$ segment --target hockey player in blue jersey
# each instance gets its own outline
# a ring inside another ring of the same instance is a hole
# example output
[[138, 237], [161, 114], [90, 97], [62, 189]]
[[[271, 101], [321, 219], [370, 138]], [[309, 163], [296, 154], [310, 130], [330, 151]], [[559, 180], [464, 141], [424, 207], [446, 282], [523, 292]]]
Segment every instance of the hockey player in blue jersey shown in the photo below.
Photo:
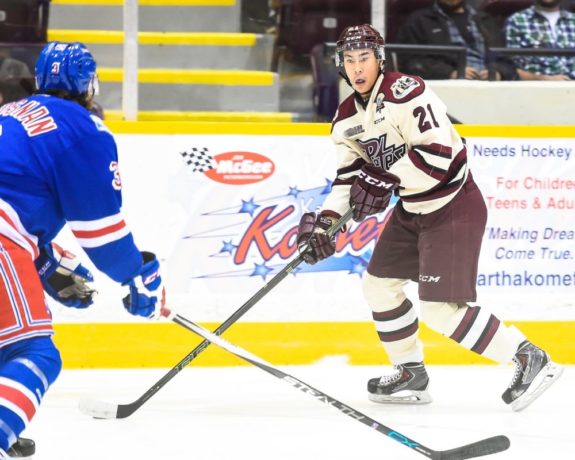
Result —
[[60, 355], [52, 340], [52, 322], [43, 291], [67, 306], [83, 308], [91, 305], [94, 292], [86, 283], [93, 277], [72, 255], [52, 245], [52, 241], [66, 223], [96, 267], [129, 290], [122, 303], [130, 314], [157, 319], [164, 302], [164, 292], [157, 259], [152, 253], [139, 251], [121, 212], [121, 182], [115, 141], [100, 119], [88, 111], [97, 88], [96, 62], [83, 44], [50, 42], [41, 51], [35, 69], [37, 92], [32, 96], [0, 107], [0, 458], [22, 456], [18, 449], [29, 447], [19, 437], [36, 412], [45, 393], [58, 376], [62, 365]]

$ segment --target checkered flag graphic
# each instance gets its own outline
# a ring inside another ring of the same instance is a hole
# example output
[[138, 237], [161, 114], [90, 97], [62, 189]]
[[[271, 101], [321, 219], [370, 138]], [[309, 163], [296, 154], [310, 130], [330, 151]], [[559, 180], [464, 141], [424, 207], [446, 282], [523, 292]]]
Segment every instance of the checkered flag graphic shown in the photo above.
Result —
[[208, 148], [204, 147], [199, 148], [193, 147], [187, 151], [180, 152], [181, 156], [182, 156], [185, 163], [191, 168], [191, 172], [204, 172], [216, 168], [216, 163], [214, 159], [209, 152]]

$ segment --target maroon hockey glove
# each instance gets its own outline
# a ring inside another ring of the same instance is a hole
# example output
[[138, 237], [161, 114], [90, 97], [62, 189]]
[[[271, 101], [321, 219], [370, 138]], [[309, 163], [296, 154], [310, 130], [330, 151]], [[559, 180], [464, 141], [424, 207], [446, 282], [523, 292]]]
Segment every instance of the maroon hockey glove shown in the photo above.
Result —
[[335, 236], [329, 237], [326, 232], [334, 222], [340, 218], [341, 216], [333, 211], [323, 211], [318, 215], [312, 212], [304, 213], [300, 220], [297, 237], [298, 248], [303, 257], [305, 262], [312, 265], [319, 261], [329, 257], [335, 253]]
[[392, 194], [399, 186], [400, 180], [397, 176], [371, 164], [368, 164], [363, 166], [358, 176], [350, 189], [350, 204], [353, 208], [353, 219], [358, 222], [371, 215], [376, 214], [385, 210], [389, 204]]

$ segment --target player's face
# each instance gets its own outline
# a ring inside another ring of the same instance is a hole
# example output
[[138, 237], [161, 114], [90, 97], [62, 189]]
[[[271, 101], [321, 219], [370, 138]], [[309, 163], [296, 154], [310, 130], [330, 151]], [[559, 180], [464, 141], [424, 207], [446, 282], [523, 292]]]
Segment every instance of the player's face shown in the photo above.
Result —
[[378, 77], [379, 71], [379, 63], [372, 49], [360, 49], [358, 50], [350, 50], [344, 52], [344, 67], [346, 74], [350, 80], [354, 90], [363, 95], [369, 94]]

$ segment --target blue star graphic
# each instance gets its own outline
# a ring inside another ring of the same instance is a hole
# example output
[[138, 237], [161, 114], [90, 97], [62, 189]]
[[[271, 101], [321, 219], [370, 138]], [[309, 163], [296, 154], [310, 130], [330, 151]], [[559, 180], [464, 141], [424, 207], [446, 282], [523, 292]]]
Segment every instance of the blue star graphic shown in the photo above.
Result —
[[292, 275], [294, 276], [303, 271], [304, 269], [305, 268], [300, 265], [292, 270]]
[[292, 196], [296, 199], [301, 192], [301, 190], [296, 186], [294, 187], [289, 187], [289, 189], [288, 196]]
[[265, 282], [266, 277], [273, 269], [266, 266], [264, 261], [264, 263], [262, 264], [253, 264], [255, 265], [254, 270], [250, 275], [251, 276], [261, 276]]
[[248, 213], [252, 218], [254, 211], [261, 206], [254, 203], [254, 198], [252, 197], [249, 201], [244, 200], [240, 200], [242, 201], [242, 205], [239, 211], [237, 212], [242, 213]]
[[353, 263], [349, 272], [350, 275], [357, 275], [361, 276], [365, 270], [365, 264], [362, 260], [358, 260]]
[[223, 241], [223, 245], [220, 251], [220, 253], [227, 253], [232, 254], [234, 249], [237, 247], [237, 246], [233, 244], [231, 240], [229, 241]]
[[326, 184], [324, 188], [321, 192], [322, 195], [327, 194], [328, 194], [331, 192], [333, 181], [326, 179]]

